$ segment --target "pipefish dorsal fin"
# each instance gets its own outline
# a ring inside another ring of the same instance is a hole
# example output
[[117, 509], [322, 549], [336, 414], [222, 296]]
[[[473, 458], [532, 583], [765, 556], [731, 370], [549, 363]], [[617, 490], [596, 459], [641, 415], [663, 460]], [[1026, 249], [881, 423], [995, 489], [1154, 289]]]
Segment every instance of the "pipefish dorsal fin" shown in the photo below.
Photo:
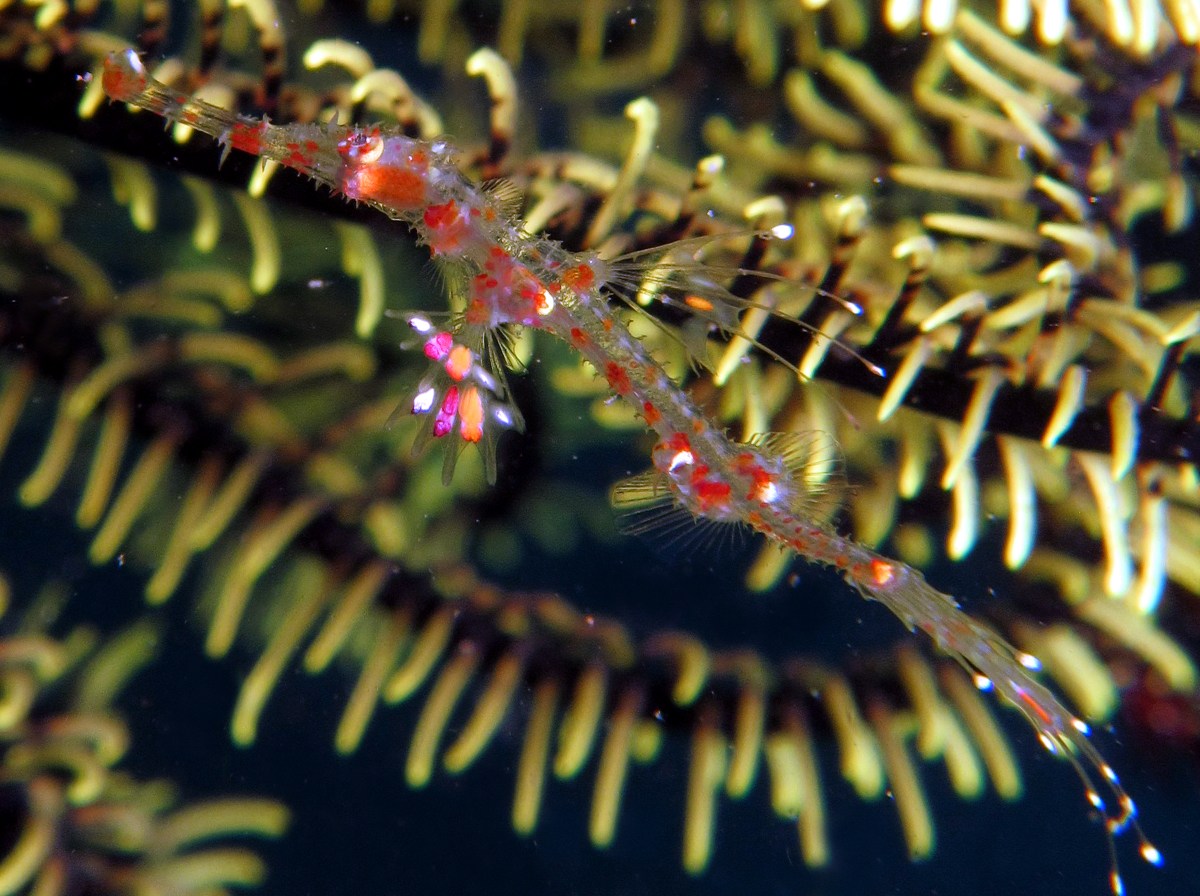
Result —
[[796, 499], [801, 505], [795, 509], [808, 517], [824, 522], [833, 517], [841, 506], [849, 489], [842, 452], [836, 438], [830, 433], [820, 430], [790, 432], [767, 432], [753, 435], [747, 442], [763, 453], [781, 460], [795, 489]]
[[496, 177], [482, 183], [480, 189], [492, 200], [496, 212], [504, 218], [511, 221], [518, 220], [523, 214], [525, 202], [525, 195], [521, 188], [511, 179], [504, 177]]
[[[764, 455], [781, 462], [787, 474], [796, 512], [816, 521], [825, 522], [837, 512], [848, 489], [840, 449], [831, 434], [821, 431], [777, 432], [758, 434], [745, 443]], [[655, 467], [617, 482], [610, 490], [610, 501], [619, 518], [619, 529], [626, 534], [642, 534], [673, 528], [681, 521], [692, 522], [697, 519], [678, 499], [667, 474]]]

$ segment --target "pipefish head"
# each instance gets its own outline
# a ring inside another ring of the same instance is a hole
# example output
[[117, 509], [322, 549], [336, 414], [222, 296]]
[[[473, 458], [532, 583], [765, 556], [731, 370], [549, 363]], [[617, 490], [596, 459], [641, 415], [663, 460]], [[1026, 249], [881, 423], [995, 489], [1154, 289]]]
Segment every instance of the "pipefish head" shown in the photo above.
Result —
[[337, 144], [338, 151], [348, 165], [371, 165], [379, 161], [384, 151], [384, 140], [379, 128], [363, 129], [357, 128], [348, 132]]
[[393, 219], [411, 221], [430, 204], [430, 154], [428, 145], [400, 134], [385, 134], [378, 128], [352, 128], [337, 142], [337, 150], [342, 161], [339, 188], [348, 198], [366, 202]]

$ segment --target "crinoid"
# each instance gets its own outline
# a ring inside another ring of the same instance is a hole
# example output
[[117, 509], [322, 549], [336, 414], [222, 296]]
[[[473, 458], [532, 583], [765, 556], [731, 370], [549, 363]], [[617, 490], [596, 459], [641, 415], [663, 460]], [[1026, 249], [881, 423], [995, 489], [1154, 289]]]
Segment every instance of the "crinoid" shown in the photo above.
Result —
[[160, 626], [144, 618], [111, 635], [90, 624], [63, 625], [62, 616], [72, 617], [70, 585], [62, 580], [46, 582], [38, 589], [0, 574], [0, 679], [4, 693], [0, 723], [4, 744], [0, 757], [0, 825], [5, 833], [0, 862], [0, 892], [72, 896], [87, 894], [153, 893], [204, 894], [259, 886], [266, 874], [263, 860], [238, 840], [279, 837], [288, 825], [288, 811], [276, 801], [242, 796], [196, 800], [182, 806], [175, 786], [165, 779], [145, 780], [131, 773], [146, 757], [131, 745], [132, 734], [118, 708], [132, 679], [152, 664], [161, 642]]
[[[1045, 679], [1099, 726], [1095, 739], [1139, 801], [1168, 868], [1144, 873], [1118, 837], [1131, 891], [1160, 892], [1194, 872], [1164, 791], [1180, 781], [1113, 743], [1129, 678], [1182, 702], [1192, 693], [1197, 554], [1193, 289], [1187, 264], [1143, 239], [1190, 227], [1191, 52], [1173, 11], [1152, 46], [1087, 5], [1051, 45], [1042, 13], [1018, 29], [1010, 5], [925, 4], [929, 40], [889, 3], [886, 22], [864, 4], [706, 4], [702, 21], [671, 19], [683, 4], [649, 4], [638, 25], [599, 2], [534, 12], [528, 4], [423, 4], [419, 33], [399, 23], [406, 4], [368, 3], [366, 16], [443, 65], [443, 101], [430, 105], [408, 83], [429, 72], [371, 43], [372, 30], [307, 3], [303, 16], [257, 1], [204, 7], [201, 34], [186, 46], [160, 4], [140, 6], [141, 25], [23, 4], [0, 8], [3, 78], [9, 148], [1, 159], [0, 433], [11, 518], [57, 522], [65, 547], [25, 563], [98, 565], [115, 602], [165, 604], [176, 668], [155, 673], [158, 698], [176, 708], [188, 766], [225, 762], [226, 728], [262, 778], [288, 786], [302, 845], [267, 884], [278, 892], [501, 891], [708, 893], [812, 886], [972, 893], [998, 886], [1040, 893], [1104, 892], [1103, 829], [1090, 823], [1067, 765], [1042, 753], [1016, 715], [978, 692], [967, 674], [822, 573], [769, 550], [755, 557], [694, 547], [669, 562], [614, 532], [604, 493], [646, 458], [605, 384], [564, 348], [517, 340], [509, 380], [529, 431], [503, 439], [496, 488], [471, 449], [444, 486], [439, 458], [411, 456], [412, 420], [387, 421], [425, 368], [408, 326], [382, 312], [459, 312], [405, 232], [279, 168], [219, 150], [198, 135], [104, 102], [98, 77], [105, 56], [134, 42], [157, 75], [216, 104], [281, 122], [389, 120], [408, 135], [457, 134], [467, 178], [508, 178], [499, 204], [573, 249], [616, 255], [677, 248], [627, 283], [636, 332], [712, 417], [736, 433], [800, 430], [837, 446], [848, 489], [816, 509], [847, 531], [957, 585], [968, 608], [1045, 663]], [[700, 297], [672, 291], [694, 248], [742, 313], [739, 334], [721, 336]], [[654, 92], [613, 129], [612, 104], [631, 83]], [[551, 137], [530, 109], [543, 100], [562, 109], [571, 133]], [[722, 112], [696, 100], [699, 76], [736, 98]], [[786, 221], [800, 237], [785, 245], [755, 237]], [[791, 43], [753, 40], [779, 14]], [[805, 468], [813, 487], [839, 479], [829, 464]], [[697, 163], [696, 129], [719, 154]], [[602, 162], [617, 133], [634, 148]], [[66, 130], [110, 156], [47, 135]], [[201, 642], [217, 663], [192, 664]]]

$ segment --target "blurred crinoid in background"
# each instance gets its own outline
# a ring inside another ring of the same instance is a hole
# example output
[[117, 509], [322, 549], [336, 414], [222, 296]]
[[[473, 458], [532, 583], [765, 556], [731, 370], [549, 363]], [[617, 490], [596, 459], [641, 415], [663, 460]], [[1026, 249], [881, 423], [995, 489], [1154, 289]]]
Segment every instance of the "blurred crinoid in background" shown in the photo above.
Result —
[[[414, 136], [454, 135], [468, 177], [509, 180], [512, 210], [573, 249], [651, 250], [681, 239], [792, 224], [795, 240], [706, 242], [711, 264], [769, 275], [730, 277], [729, 289], [765, 311], [742, 318], [749, 340], [708, 338], [709, 370], [692, 371], [676, 333], [696, 347], [688, 311], [649, 269], [632, 323], [685, 384], [732, 433], [817, 432], [831, 463], [810, 469], [814, 488], [846, 480], [825, 509], [829, 523], [957, 585], [967, 607], [1034, 655], [1079, 713], [1151, 748], [1114, 757], [1126, 777], [1169, 743], [1195, 753], [1200, 722], [1194, 668], [1200, 587], [1195, 180], [1198, 9], [1174, 2], [577, 2], [239, 3], [6, 4], [0, 7], [0, 264], [5, 512], [15, 520], [71, 521], [84, 535], [47, 558], [0, 535], [0, 553], [44, 570], [122, 566], [110, 601], [164, 603], [173, 630], [201, 626], [236, 743], [257, 749], [226, 758], [214, 720], [189, 713], [191, 683], [165, 667], [147, 676], [181, 698], [174, 724], [232, 768], [256, 755], [298, 808], [304, 849], [275, 874], [285, 892], [443, 890], [629, 892], [832, 887], [980, 892], [986, 880], [1032, 892], [1101, 891], [1106, 859], [1067, 776], [952, 663], [889, 629], [841, 588], [771, 548], [749, 558], [692, 547], [663, 562], [614, 530], [604, 496], [612, 481], [645, 462], [640, 422], [611, 403], [605, 384], [562, 347], [517, 340], [513, 384], [529, 430], [502, 443], [497, 487], [470, 451], [444, 487], [438, 457], [411, 456], [412, 422], [388, 420], [419, 366], [392, 311], [455, 307], [404, 230], [236, 152], [223, 161], [209, 140], [104, 102], [96, 74], [106, 53], [135, 45], [157, 77], [214, 103], [280, 121], [389, 121]], [[21, 773], [22, 831], [78, 819], [71, 794], [98, 781], [100, 738], [41, 744], [58, 774]], [[188, 836], [145, 835], [124, 873], [171, 867]], [[144, 817], [123, 804], [92, 813], [110, 840]], [[21, 848], [0, 872], [14, 892], [40, 873]], [[1148, 820], [1170, 860], [1187, 822]], [[201, 873], [194, 890], [145, 883], [144, 892], [203, 892], [235, 881]], [[1165, 771], [1136, 790], [1187, 789], [1186, 772]], [[337, 752], [358, 757], [329, 770], [329, 731]], [[484, 882], [470, 876], [466, 853], [490, 868]], [[1046, 825], [1043, 852], [1018, 836]], [[792, 865], [834, 866], [820, 879]], [[415, 712], [382, 712], [413, 697]]]
[[155, 625], [145, 619], [108, 638], [89, 626], [71, 627], [61, 639], [51, 634], [69, 596], [65, 582], [48, 582], [35, 596], [13, 595], [8, 577], [0, 577], [3, 634], [0, 638], [0, 681], [3, 691], [0, 732], [4, 744], [0, 764], [0, 827], [3, 831], [3, 853], [0, 859], [0, 892], [72, 896], [87, 894], [214, 894], [255, 887], [265, 878], [265, 865], [256, 853], [237, 841], [252, 837], [278, 837], [288, 825], [288, 811], [277, 802], [256, 798], [213, 798], [181, 804], [175, 786], [165, 779], [141, 780], [121, 768], [130, 744], [130, 731], [113, 705], [130, 679], [151, 664], [160, 639]]

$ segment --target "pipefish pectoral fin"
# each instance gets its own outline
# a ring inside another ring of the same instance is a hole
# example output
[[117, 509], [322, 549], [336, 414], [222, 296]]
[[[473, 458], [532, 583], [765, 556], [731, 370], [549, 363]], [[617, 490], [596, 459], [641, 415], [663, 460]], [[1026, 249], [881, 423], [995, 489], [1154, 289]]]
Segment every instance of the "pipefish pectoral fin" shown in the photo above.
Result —
[[665, 473], [653, 468], [621, 480], [610, 489], [610, 502], [616, 512], [618, 532], [647, 539], [659, 553], [666, 552], [678, 559], [705, 557], [709, 558], [718, 555], [736, 541], [736, 536], [746, 531], [744, 527], [696, 516], [677, 499]]
[[620, 480], [609, 489], [609, 500], [617, 515], [619, 531], [626, 534], [640, 534], [657, 529], [667, 517], [684, 515], [689, 521], [693, 518], [675, 499], [668, 478], [659, 470], [653, 468], [646, 471]]

